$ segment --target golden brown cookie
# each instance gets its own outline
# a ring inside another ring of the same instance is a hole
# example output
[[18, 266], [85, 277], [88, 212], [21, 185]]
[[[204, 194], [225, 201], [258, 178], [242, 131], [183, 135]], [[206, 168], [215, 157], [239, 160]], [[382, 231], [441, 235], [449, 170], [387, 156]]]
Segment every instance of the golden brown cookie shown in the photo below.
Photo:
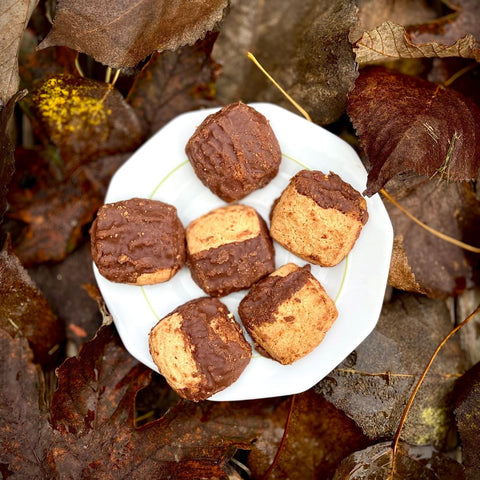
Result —
[[326, 175], [319, 171], [302, 170], [295, 175], [281, 195], [274, 203], [271, 212], [271, 219], [270, 233], [271, 237], [292, 253], [309, 262], [323, 266], [334, 266], [344, 259], [353, 247], [368, 217], [366, 202], [362, 195], [349, 184], [333, 173]]
[[253, 207], [236, 204], [218, 208], [196, 219], [189, 224], [186, 229], [187, 251], [187, 264], [190, 269], [193, 280], [208, 294], [212, 296], [223, 296], [232, 292], [248, 288], [255, 282], [272, 272], [275, 268], [274, 249], [265, 222]]
[[100, 273], [109, 280], [116, 282], [143, 285], [159, 283], [167, 281], [184, 265], [186, 253], [185, 248], [185, 230], [177, 215], [177, 211], [174, 206], [158, 201], [139, 198], [126, 200], [104, 205], [100, 208], [90, 230], [92, 257]]
[[236, 381], [251, 359], [251, 346], [245, 339], [241, 329], [226, 306], [217, 299], [205, 297], [192, 300], [180, 306], [160, 321], [150, 332], [149, 345], [151, 355], [160, 372], [175, 391], [184, 398], [196, 401], [203, 400], [224, 389]]
[[310, 265], [301, 268], [294, 264], [290, 263], [285, 265], [254, 285], [240, 303], [239, 308], [239, 314], [245, 328], [253, 340], [256, 348], [260, 353], [283, 364], [290, 364], [308, 354], [318, 346], [336, 319], [338, 314], [334, 303], [322, 286], [310, 272]]
[[253, 191], [264, 186], [277, 175], [281, 159], [281, 153], [278, 141], [267, 119], [255, 109], [242, 103], [238, 102], [226, 106], [217, 112], [207, 117], [196, 130], [186, 145], [186, 153], [197, 176], [212, 192], [227, 202], [238, 201]]

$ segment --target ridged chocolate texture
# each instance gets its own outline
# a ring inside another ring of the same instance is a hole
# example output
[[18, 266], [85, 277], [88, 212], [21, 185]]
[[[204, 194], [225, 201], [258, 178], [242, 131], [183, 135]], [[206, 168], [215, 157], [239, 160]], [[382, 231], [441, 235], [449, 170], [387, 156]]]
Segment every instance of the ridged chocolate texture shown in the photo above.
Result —
[[267, 119], [260, 113], [253, 108], [240, 102], [224, 106], [220, 111], [207, 117], [197, 129], [186, 145], [186, 153], [199, 179], [215, 194], [227, 202], [232, 202], [241, 199], [253, 191], [264, 186], [277, 175], [281, 159], [281, 153], [278, 141]]
[[184, 264], [186, 255], [185, 246], [185, 230], [177, 215], [177, 209], [173, 206], [159, 201], [137, 198], [104, 205], [99, 210], [90, 230], [92, 257], [100, 273], [106, 278], [114, 282], [127, 283], [141, 285], [163, 282], [172, 277]]
[[183, 397], [195, 401], [203, 400], [231, 385], [237, 380], [251, 359], [251, 346], [245, 339], [241, 329], [225, 305], [215, 298], [204, 297], [192, 300], [180, 306], [159, 322], [152, 330], [149, 341], [152, 357], [169, 384]]
[[252, 338], [258, 352], [283, 364], [290, 364], [305, 356], [318, 346], [337, 317], [337, 311], [334, 303], [327, 294], [321, 285], [310, 272], [310, 264], [302, 268], [290, 263], [283, 266], [254, 285], [240, 303], [238, 311], [243, 324], [245, 328]]
[[275, 252], [264, 221], [253, 208], [242, 205], [232, 205], [217, 209], [193, 221], [187, 228], [187, 263], [193, 280], [208, 294], [215, 297], [227, 295], [232, 292], [248, 288], [254, 283], [272, 272], [275, 268]]

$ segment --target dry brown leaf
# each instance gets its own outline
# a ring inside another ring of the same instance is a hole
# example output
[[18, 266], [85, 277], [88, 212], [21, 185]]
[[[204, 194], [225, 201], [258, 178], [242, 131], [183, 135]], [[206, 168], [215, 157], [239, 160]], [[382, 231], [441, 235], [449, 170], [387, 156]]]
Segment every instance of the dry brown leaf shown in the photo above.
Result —
[[[16, 103], [26, 95], [27, 91], [19, 91], [10, 99], [4, 108], [0, 107], [0, 224], [7, 206], [7, 199], [6, 199], [9, 183], [14, 172], [14, 152], [15, 148], [10, 127]], [[3, 245], [4, 238], [0, 235], [0, 243]]]
[[[426, 231], [408, 218], [403, 212], [387, 201], [385, 203], [394, 227], [395, 239], [388, 284], [396, 288], [421, 293], [433, 297], [443, 298], [457, 294], [468, 288], [472, 288], [479, 280], [477, 272], [480, 264], [480, 255], [469, 252], [455, 245], [448, 243]], [[443, 233], [472, 245], [479, 245], [476, 227], [480, 219], [480, 203], [475, 197], [475, 193], [470, 183], [452, 183], [432, 181], [413, 175], [404, 175], [388, 183], [387, 190], [400, 204], [422, 222]]]
[[452, 459], [435, 451], [429, 454], [420, 447], [403, 443], [399, 447], [394, 458], [390, 442], [383, 442], [354, 453], [344, 459], [335, 473], [333, 480], [453, 480], [464, 480], [465, 478], [462, 466]]
[[478, 441], [480, 437], [480, 363], [477, 363], [457, 381], [454, 392], [455, 398], [455, 416], [457, 427], [462, 443], [462, 456], [467, 480], [474, 480], [480, 478], [480, 451], [478, 447]]
[[134, 111], [126, 102], [120, 92], [109, 84], [71, 75], [58, 74], [40, 81], [25, 101], [30, 114], [34, 130], [45, 145], [52, 146], [58, 155], [57, 162], [62, 175], [65, 178], [81, 165], [101, 157], [135, 150], [143, 140], [140, 123]]
[[436, 13], [431, 4], [425, 0], [358, 0], [359, 15], [358, 23], [354, 26], [350, 32], [349, 37], [352, 42], [357, 41], [361, 37], [364, 32], [372, 30], [385, 21], [389, 20], [400, 25], [407, 25], [422, 24], [431, 21], [436, 17]]
[[[273, 0], [263, 5], [259, 2], [258, 8], [261, 13], [251, 26], [251, 50], [258, 60], [269, 73], [311, 116], [316, 123], [327, 124], [334, 122], [344, 113], [347, 93], [352, 89], [354, 81], [358, 74], [350, 42], [348, 40], [348, 32], [357, 20], [357, 8], [354, 0], [310, 0], [299, 3], [293, 9], [291, 0]], [[225, 64], [224, 70], [230, 78], [241, 82], [237, 89], [229, 88], [229, 93], [237, 96], [236, 99], [221, 95], [222, 101], [227, 102], [240, 99], [246, 102], [262, 101], [275, 103], [296, 112], [290, 103], [253, 63], [245, 59], [243, 65], [236, 62], [231, 65]], [[215, 48], [215, 57], [221, 64], [224, 51], [228, 53], [232, 46], [231, 35], [228, 35], [223, 49]], [[241, 44], [235, 49], [239, 52], [249, 42], [248, 35], [241, 37]], [[234, 70], [242, 67], [247, 74], [238, 75]], [[217, 42], [217, 47], [223, 42], [222, 32]]]
[[480, 61], [480, 44], [472, 34], [468, 34], [463, 37], [458, 39], [453, 45], [444, 45], [436, 42], [432, 42], [420, 44], [413, 41], [411, 36], [403, 26], [390, 21], [386, 21], [373, 30], [364, 32], [362, 36], [355, 44], [354, 50], [356, 55], [357, 62], [361, 65], [376, 63], [403, 58], [459, 57], [470, 58]]
[[16, 171], [10, 184], [8, 199], [10, 207], [6, 217], [22, 222], [22, 233], [13, 237], [15, 251], [25, 266], [51, 261], [61, 261], [69, 254], [84, 240], [86, 227], [92, 220], [97, 210], [102, 204], [110, 178], [116, 170], [128, 158], [128, 154], [120, 154], [96, 159], [78, 167], [71, 176], [60, 180], [53, 175], [50, 168], [51, 159], [45, 160], [36, 149], [16, 149]]
[[349, 94], [348, 113], [370, 162], [366, 194], [371, 195], [377, 192], [392, 178], [398, 174], [410, 171], [430, 177], [452, 181], [476, 180], [480, 165], [480, 107], [470, 99], [455, 91], [413, 76], [406, 75], [380, 67], [368, 67], [363, 69], [355, 83], [355, 89]]
[[[400, 294], [390, 303], [385, 304], [376, 328], [359, 347], [314, 388], [354, 421], [370, 439], [377, 441], [386, 438], [393, 438], [411, 392], [439, 342], [451, 331], [452, 325], [448, 310], [442, 301], [429, 299], [421, 295]], [[459, 339], [454, 337], [441, 350], [417, 394], [402, 431], [402, 439], [410, 443], [421, 445], [432, 444], [444, 447], [449, 443], [448, 431], [454, 425], [450, 404], [450, 396], [455, 381], [463, 371], [462, 356]]]
[[412, 26], [408, 30], [415, 44], [423, 44], [429, 42], [435, 42], [441, 45], [447, 46], [452, 45], [458, 40], [469, 34], [473, 36], [477, 41], [476, 49], [480, 48], [480, 24], [478, 20], [480, 13], [480, 2], [477, 0], [441, 0], [445, 5], [452, 10], [451, 13], [447, 13], [446, 15], [431, 22], [420, 25]]
[[208, 33], [204, 39], [197, 42], [192, 46], [186, 46], [174, 52], [164, 52], [160, 54], [154, 54], [137, 77], [126, 99], [135, 111], [142, 125], [145, 136], [149, 137], [179, 114], [200, 108], [217, 106], [213, 99], [215, 95], [215, 81], [220, 73], [220, 67], [210, 56], [215, 41], [219, 33]]
[[178, 0], [107, 0], [100, 2], [96, 0], [60, 0], [52, 29], [38, 48], [44, 48], [56, 45], [64, 45], [89, 55], [101, 63], [117, 68], [134, 66], [154, 51], [175, 50], [182, 46], [192, 44], [212, 29], [222, 18], [229, 0], [192, 0], [185, 2]]
[[31, 15], [39, 0], [3, 0], [0, 9], [0, 102], [5, 105], [12, 96], [18, 89], [19, 84], [18, 63], [18, 59], [20, 47], [20, 42]]
[[8, 241], [0, 252], [0, 328], [6, 330], [13, 337], [22, 337], [28, 340], [35, 355], [35, 360], [39, 363], [52, 365], [58, 357], [59, 349], [64, 339], [63, 326], [51, 310], [44, 295], [38, 289], [11, 249]]
[[[337, 466], [343, 458], [358, 449], [365, 448], [370, 442], [361, 432], [354, 422], [319, 395], [315, 394], [311, 389], [301, 394], [297, 394], [294, 403], [294, 407], [287, 433], [286, 441], [276, 464], [268, 478], [272, 480], [298, 480], [331, 478]], [[269, 419], [269, 425], [260, 435], [248, 457], [248, 465], [254, 478], [261, 478], [273, 462], [283, 435], [286, 422], [288, 406], [292, 402], [288, 401], [281, 404]]]

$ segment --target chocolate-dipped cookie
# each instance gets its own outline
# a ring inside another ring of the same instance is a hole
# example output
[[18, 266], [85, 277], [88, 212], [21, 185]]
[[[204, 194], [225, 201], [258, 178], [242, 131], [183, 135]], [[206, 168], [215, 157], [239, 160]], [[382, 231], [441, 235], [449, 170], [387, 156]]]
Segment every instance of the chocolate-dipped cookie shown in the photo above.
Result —
[[160, 283], [169, 280], [184, 264], [186, 255], [185, 246], [185, 230], [177, 215], [176, 207], [163, 202], [139, 198], [133, 198], [128, 200], [103, 205], [99, 210], [90, 230], [92, 257], [100, 273], [106, 278], [114, 282], [142, 285]]
[[191, 272], [192, 279], [208, 294], [212, 296], [223, 296], [235, 291], [249, 288], [253, 283], [272, 272], [275, 268], [274, 248], [265, 222], [253, 207], [236, 204], [218, 208], [192, 221], [186, 228], [187, 252], [187, 265]]
[[241, 329], [226, 306], [215, 298], [205, 297], [192, 300], [180, 306], [157, 323], [149, 334], [149, 346], [152, 357], [160, 372], [175, 391], [184, 398], [196, 401], [203, 400], [224, 389], [236, 381], [251, 359], [251, 346], [245, 339]]
[[310, 265], [301, 268], [294, 264], [288, 263], [254, 285], [240, 303], [238, 311], [244, 327], [252, 338], [258, 352], [283, 364], [291, 364], [311, 352], [319, 345], [337, 317], [338, 313], [334, 303], [322, 286], [310, 272]]
[[334, 266], [344, 259], [353, 247], [368, 217], [366, 202], [362, 195], [349, 184], [333, 173], [326, 175], [319, 171], [302, 170], [295, 175], [281, 195], [273, 204], [270, 217], [271, 222], [270, 229], [271, 237], [292, 253], [309, 262], [323, 266]]
[[215, 194], [227, 202], [233, 202], [241, 199], [253, 191], [264, 186], [277, 175], [281, 159], [281, 153], [278, 141], [267, 119], [255, 109], [245, 104], [238, 102], [226, 106], [217, 112], [207, 117], [196, 130], [186, 145], [186, 153], [198, 178]]

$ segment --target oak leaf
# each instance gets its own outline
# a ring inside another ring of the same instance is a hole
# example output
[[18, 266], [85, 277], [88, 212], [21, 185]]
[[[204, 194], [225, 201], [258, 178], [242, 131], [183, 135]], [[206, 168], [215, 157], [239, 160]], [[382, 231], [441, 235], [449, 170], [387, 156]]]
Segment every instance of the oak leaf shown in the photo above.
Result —
[[99, 2], [95, 0], [59, 0], [52, 29], [38, 48], [44, 48], [56, 45], [63, 45], [89, 55], [99, 62], [114, 68], [133, 67], [154, 51], [175, 50], [181, 46], [190, 45], [210, 31], [222, 18], [229, 0], [192, 0], [187, 3], [177, 0], [137, 0], [133, 2], [129, 0]]
[[[410, 394], [429, 359], [439, 343], [451, 329], [450, 315], [443, 302], [409, 294], [402, 294], [391, 303], [385, 304], [376, 328], [359, 347], [314, 388], [354, 421], [370, 439], [377, 440], [393, 437]], [[440, 352], [416, 397], [402, 431], [402, 439], [407, 442], [420, 445], [433, 444], [443, 448], [448, 444], [448, 432], [454, 424], [449, 399], [456, 378], [463, 373], [462, 353], [458, 339], [452, 338]]]
[[380, 190], [391, 178], [400, 173], [411, 171], [430, 177], [442, 178], [449, 181], [459, 181], [476, 179], [480, 166], [480, 108], [471, 100], [454, 91], [419, 78], [406, 75], [379, 67], [369, 67], [362, 70], [355, 84], [355, 88], [349, 95], [347, 110], [371, 165], [368, 175], [366, 194], [370, 196]]
[[[13, 473], [19, 472], [17, 478], [69, 478], [136, 479], [155, 478], [159, 479], [226, 478], [227, 463], [237, 448], [248, 449], [264, 427], [270, 402], [247, 402], [227, 403], [203, 402], [197, 403], [183, 401], [169, 410], [163, 417], [139, 428], [134, 427], [135, 399], [138, 391], [149, 383], [152, 371], [140, 364], [126, 351], [112, 326], [103, 326], [93, 340], [85, 344], [78, 357], [70, 357], [58, 370], [58, 385], [51, 402], [49, 424], [42, 393], [43, 379], [40, 371], [33, 369], [26, 344], [20, 339], [13, 339], [0, 331], [0, 378], [3, 383], [0, 389], [0, 416], [0, 454], [2, 472]], [[29, 468], [32, 473], [22, 477]]]

